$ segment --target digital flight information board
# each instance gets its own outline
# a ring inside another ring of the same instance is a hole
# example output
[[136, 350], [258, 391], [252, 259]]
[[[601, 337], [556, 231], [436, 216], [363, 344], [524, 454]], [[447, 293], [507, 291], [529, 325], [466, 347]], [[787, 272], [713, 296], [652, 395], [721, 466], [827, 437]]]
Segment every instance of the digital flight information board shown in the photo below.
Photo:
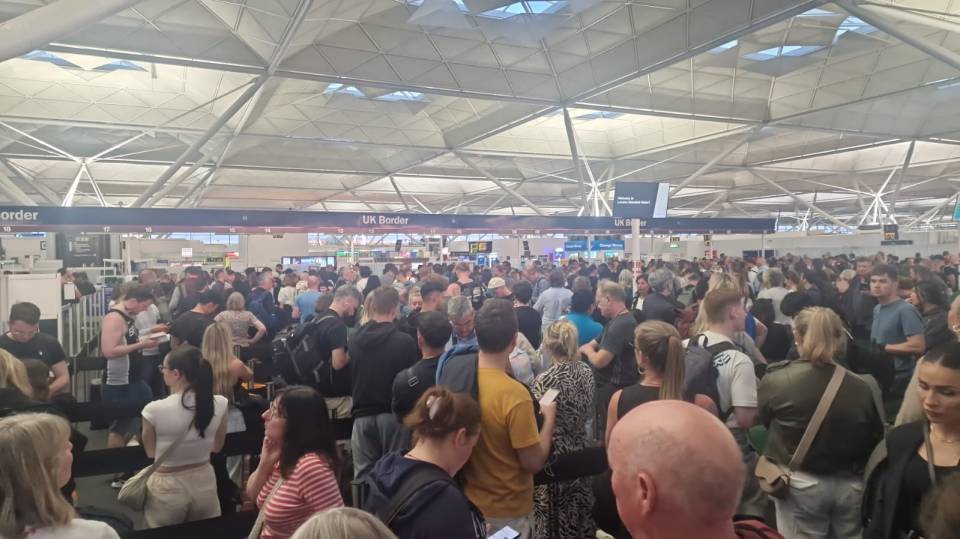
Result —
[[613, 217], [638, 218], [662, 218], [666, 216], [669, 199], [669, 184], [652, 182], [617, 182], [615, 186], [615, 192], [613, 212]]

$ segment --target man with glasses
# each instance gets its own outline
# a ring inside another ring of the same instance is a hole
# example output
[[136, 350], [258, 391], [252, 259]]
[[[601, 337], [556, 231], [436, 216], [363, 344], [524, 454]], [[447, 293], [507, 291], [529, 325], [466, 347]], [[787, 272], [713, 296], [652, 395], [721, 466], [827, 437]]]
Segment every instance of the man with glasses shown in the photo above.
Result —
[[21, 360], [38, 359], [48, 366], [53, 377], [50, 387], [50, 395], [67, 390], [70, 380], [68, 367], [65, 354], [57, 339], [39, 331], [41, 311], [35, 304], [24, 302], [15, 304], [11, 308], [8, 325], [8, 332], [0, 336], [0, 348], [5, 350]]

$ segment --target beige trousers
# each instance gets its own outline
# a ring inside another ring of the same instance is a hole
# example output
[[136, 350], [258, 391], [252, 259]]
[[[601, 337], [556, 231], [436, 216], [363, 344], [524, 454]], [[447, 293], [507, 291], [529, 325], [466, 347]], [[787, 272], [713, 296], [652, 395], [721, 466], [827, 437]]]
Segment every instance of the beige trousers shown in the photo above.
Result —
[[215, 473], [211, 464], [172, 473], [157, 472], [150, 476], [147, 483], [147, 494], [144, 512], [145, 521], [148, 527], [152, 528], [217, 517], [221, 515], [220, 505], [218, 500]]

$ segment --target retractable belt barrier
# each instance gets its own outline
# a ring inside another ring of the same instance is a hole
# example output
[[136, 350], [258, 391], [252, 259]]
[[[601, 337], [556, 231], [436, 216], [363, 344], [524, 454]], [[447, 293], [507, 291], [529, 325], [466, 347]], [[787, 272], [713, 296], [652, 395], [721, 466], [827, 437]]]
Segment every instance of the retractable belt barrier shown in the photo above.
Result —
[[222, 539], [245, 539], [252, 528], [257, 516], [257, 511], [250, 510], [215, 518], [196, 521], [182, 524], [142, 530], [123, 534], [123, 539], [167, 539], [174, 537], [181, 539], [207, 539], [211, 538]]
[[[83, 477], [135, 471], [147, 466], [151, 461], [145, 454], [141, 446], [126, 447], [82, 452], [76, 459], [73, 469], [74, 477]], [[94, 403], [72, 403], [66, 407], [66, 414], [70, 422], [100, 421], [109, 422], [114, 420], [140, 417], [141, 412], [146, 403], [126, 402], [98, 402]], [[262, 437], [261, 433], [239, 432], [227, 434], [224, 446], [220, 454], [226, 456], [258, 454], [262, 445]], [[335, 435], [337, 440], [349, 440], [352, 432], [352, 419], [332, 419]]]
[[[123, 535], [123, 539], [157, 539], [173, 537], [180, 539], [207, 539], [212, 536], [221, 539], [241, 539], [246, 537], [252, 527], [257, 515], [256, 511], [244, 511], [234, 514], [176, 525], [131, 532]], [[598, 475], [608, 469], [605, 447], [592, 447], [562, 455], [551, 457], [543, 471], [535, 476], [535, 485], [544, 485]], [[77, 478], [128, 472], [139, 470], [152, 463], [140, 446], [82, 452], [74, 463], [73, 475]], [[100, 402], [96, 403], [74, 403], [68, 406], [66, 412], [71, 423], [96, 420], [109, 421], [139, 416], [146, 403]], [[262, 445], [262, 434], [241, 432], [227, 434], [221, 455], [232, 456], [258, 454]], [[349, 440], [352, 429], [352, 419], [332, 419], [337, 440]]]

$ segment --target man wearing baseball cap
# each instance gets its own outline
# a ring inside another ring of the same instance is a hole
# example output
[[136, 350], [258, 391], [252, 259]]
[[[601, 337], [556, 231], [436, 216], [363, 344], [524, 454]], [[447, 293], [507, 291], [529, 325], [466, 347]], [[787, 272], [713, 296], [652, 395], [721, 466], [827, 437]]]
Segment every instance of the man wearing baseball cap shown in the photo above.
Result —
[[505, 280], [500, 277], [493, 277], [489, 282], [487, 286], [487, 294], [488, 298], [503, 299], [512, 300], [512, 293]]

